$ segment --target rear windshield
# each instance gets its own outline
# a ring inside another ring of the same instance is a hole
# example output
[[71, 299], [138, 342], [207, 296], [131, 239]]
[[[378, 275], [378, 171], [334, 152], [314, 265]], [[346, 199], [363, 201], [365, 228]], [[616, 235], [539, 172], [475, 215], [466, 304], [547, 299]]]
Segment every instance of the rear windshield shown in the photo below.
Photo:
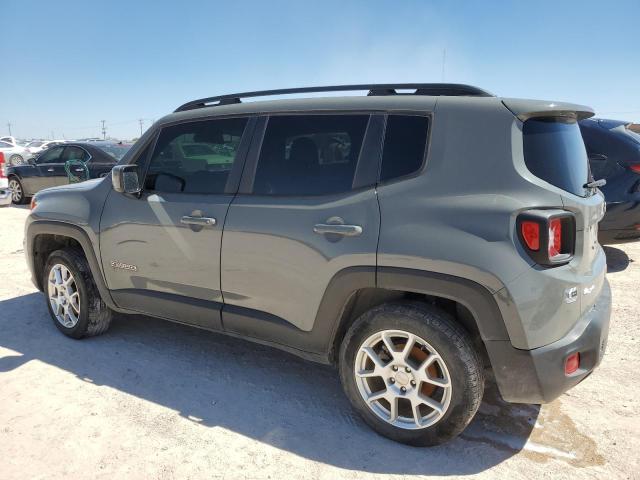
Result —
[[573, 120], [564, 118], [538, 118], [525, 121], [523, 126], [524, 148], [524, 158], [527, 167], [532, 174], [568, 192], [581, 196], [585, 196], [587, 192], [583, 185], [589, 181], [589, 171], [588, 160], [583, 140], [577, 122]]
[[98, 144], [97, 147], [115, 159], [119, 161], [131, 147], [131, 145], [125, 144]]

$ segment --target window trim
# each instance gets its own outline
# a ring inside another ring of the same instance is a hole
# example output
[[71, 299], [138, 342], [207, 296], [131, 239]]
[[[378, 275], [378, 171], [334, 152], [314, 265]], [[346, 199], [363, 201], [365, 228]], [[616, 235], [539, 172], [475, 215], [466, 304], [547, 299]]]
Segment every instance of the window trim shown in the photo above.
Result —
[[[174, 126], [197, 122], [202, 122], [243, 118], [247, 121], [238, 149], [223, 192], [217, 193], [173, 192], [174, 193], [184, 195], [235, 195], [239, 187], [240, 179], [251, 143], [256, 121], [256, 114], [236, 114], [234, 115], [218, 115], [185, 119], [186, 120], [178, 120], [158, 126], [154, 132], [150, 135], [150, 139], [131, 158], [128, 164], [134, 164], [138, 165], [140, 176], [141, 191], [139, 197], [146, 193], [152, 194], [169, 192], [159, 192], [145, 188], [146, 180], [151, 162], [160, 136], [163, 130]], [[136, 162], [144, 152], [147, 147], [151, 147], [147, 153], [146, 157], [143, 161], [143, 164]]]
[[[67, 146], [66, 144], [60, 144], [62, 145], [57, 145], [47, 149], [41, 154], [44, 155], [47, 153], [52, 151], [58, 148], [62, 151], [58, 160], [61, 160], [61, 158]], [[46, 163], [35, 162], [36, 166], [47, 165], [64, 165], [65, 162], [59, 161], [56, 162]], [[38, 155], [37, 159], [38, 158], [42, 155], [40, 155]]]
[[[377, 181], [376, 186], [384, 186], [391, 185], [395, 183], [408, 180], [422, 175], [426, 168], [429, 162], [431, 150], [431, 138], [433, 127], [433, 112], [405, 111], [387, 111], [385, 114], [385, 119], [384, 132], [381, 145]], [[418, 169], [410, 173], [387, 180], [381, 181], [383, 155], [384, 151], [384, 143], [386, 139], [388, 117], [392, 115], [415, 116], [426, 117], [428, 120], [426, 142], [422, 163]]]
[[[247, 195], [266, 198], [307, 198], [332, 197], [355, 193], [375, 187], [375, 176], [370, 183], [360, 185], [357, 181], [367, 170], [367, 166], [375, 171], [376, 166], [379, 162], [379, 156], [381, 156], [380, 137], [376, 138], [370, 132], [385, 112], [375, 110], [313, 110], [301, 111], [267, 112], [257, 117], [258, 121], [238, 191], [237, 195]], [[278, 116], [302, 116], [311, 116], [366, 115], [368, 118], [354, 173], [352, 188], [343, 192], [318, 194], [257, 194], [253, 192], [255, 178], [269, 119]], [[370, 148], [374, 152], [371, 156], [363, 154], [366, 148]]]

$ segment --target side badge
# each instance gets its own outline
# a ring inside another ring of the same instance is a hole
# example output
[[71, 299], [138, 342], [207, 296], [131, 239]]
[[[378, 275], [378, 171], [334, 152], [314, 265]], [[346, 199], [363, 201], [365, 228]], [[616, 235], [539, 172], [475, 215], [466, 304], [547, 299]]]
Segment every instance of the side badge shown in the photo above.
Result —
[[577, 287], [572, 287], [564, 290], [564, 299], [565, 303], [574, 303], [578, 298], [578, 292]]
[[121, 269], [136, 272], [137, 270], [138, 269], [136, 265], [128, 264], [122, 262], [116, 261], [111, 261], [110, 264], [112, 268], [117, 269]]

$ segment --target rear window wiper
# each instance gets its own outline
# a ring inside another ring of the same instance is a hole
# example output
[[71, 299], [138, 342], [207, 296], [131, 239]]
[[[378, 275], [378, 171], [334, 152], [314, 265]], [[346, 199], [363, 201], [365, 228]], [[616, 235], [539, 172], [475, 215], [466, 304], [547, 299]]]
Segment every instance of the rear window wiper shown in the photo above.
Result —
[[600, 180], [595, 180], [588, 182], [583, 185], [583, 188], [590, 188], [590, 189], [602, 187], [603, 186], [607, 184], [606, 179], [598, 179]]

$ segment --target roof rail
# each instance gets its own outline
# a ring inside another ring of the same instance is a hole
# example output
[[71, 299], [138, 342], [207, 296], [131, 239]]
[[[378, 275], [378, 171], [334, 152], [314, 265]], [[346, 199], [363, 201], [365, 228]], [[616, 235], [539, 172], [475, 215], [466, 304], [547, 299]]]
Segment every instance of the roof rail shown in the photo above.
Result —
[[[187, 102], [176, 109], [175, 113], [205, 107], [241, 103], [241, 98], [260, 97], [293, 94], [348, 91], [363, 91], [368, 90], [368, 96], [405, 95], [450, 96], [474, 96], [489, 97], [494, 95], [477, 87], [461, 84], [435, 83], [403, 83], [399, 84], [366, 84], [311, 87], [280, 89], [239, 93], [208, 97]], [[397, 92], [397, 90], [416, 90], [411, 93]]]

